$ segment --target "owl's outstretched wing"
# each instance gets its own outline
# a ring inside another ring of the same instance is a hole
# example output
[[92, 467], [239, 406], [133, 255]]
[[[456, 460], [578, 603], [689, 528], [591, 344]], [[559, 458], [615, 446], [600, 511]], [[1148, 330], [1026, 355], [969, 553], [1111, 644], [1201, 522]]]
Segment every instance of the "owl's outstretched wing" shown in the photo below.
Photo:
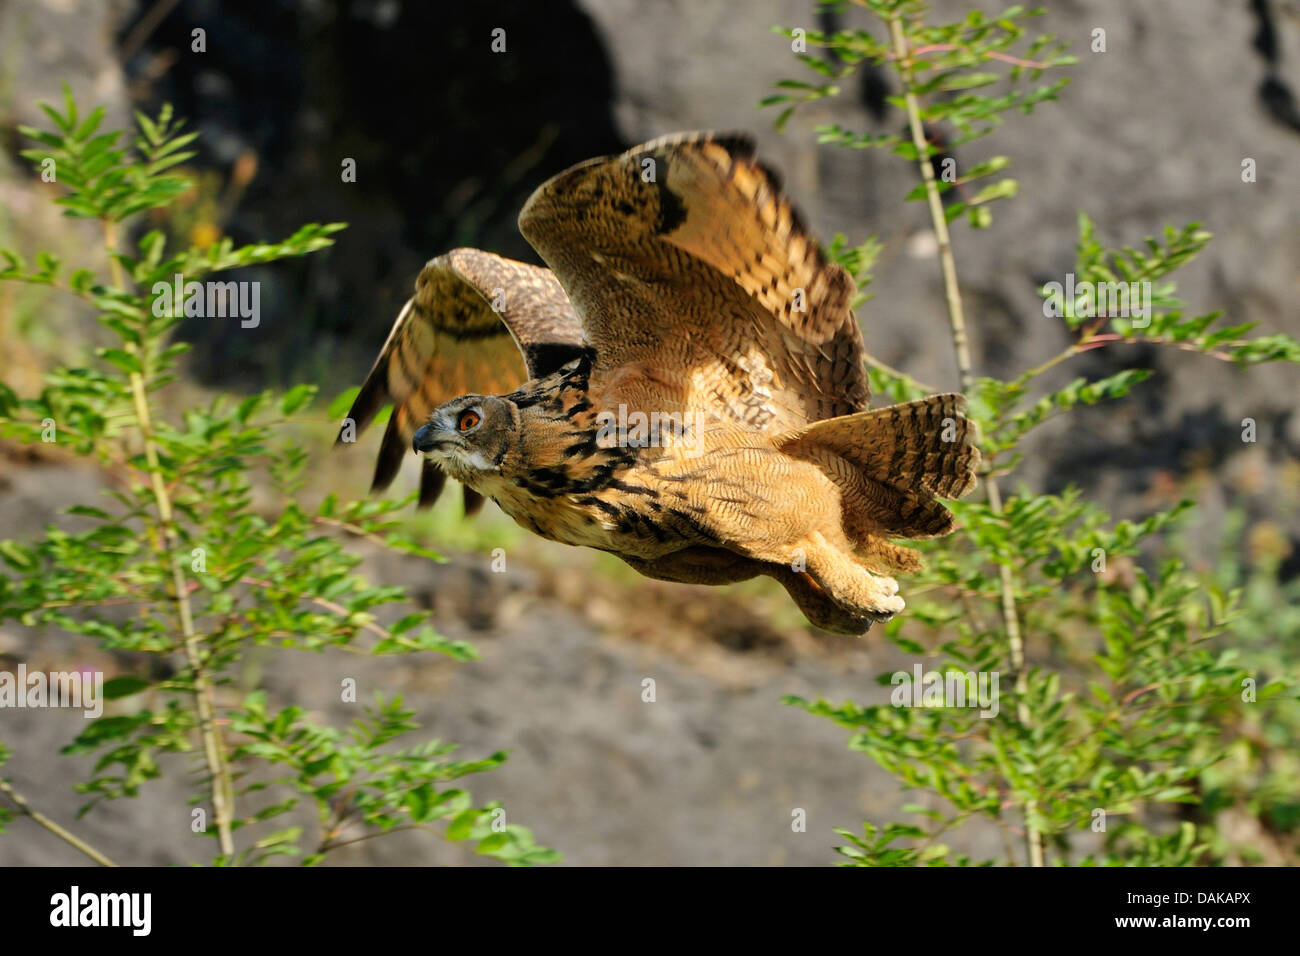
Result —
[[529, 199], [519, 219], [520, 230], [555, 272], [581, 316], [586, 339], [597, 351], [596, 368], [611, 374], [627, 368], [651, 370], [660, 396], [683, 408], [710, 409], [773, 436], [812, 422], [865, 409], [869, 398], [861, 334], [850, 308], [855, 285], [843, 267], [828, 261], [781, 190], [778, 176], [755, 160], [753, 143], [748, 137], [689, 132], [659, 139], [614, 156], [582, 163], [544, 183]]
[[[371, 490], [388, 488], [410, 448], [412, 437], [434, 408], [462, 394], [506, 394], [530, 378], [545, 375], [584, 353], [581, 324], [560, 283], [550, 271], [474, 249], [458, 249], [427, 262], [417, 279], [415, 294], [404, 306], [348, 414], [355, 435], [359, 435], [386, 404], [394, 405], [381, 445]], [[419, 506], [431, 505], [440, 493], [445, 477], [437, 466], [426, 460], [421, 477]], [[466, 488], [466, 507], [469, 512], [481, 505], [481, 498]], [[346, 420], [339, 439], [348, 433]]]

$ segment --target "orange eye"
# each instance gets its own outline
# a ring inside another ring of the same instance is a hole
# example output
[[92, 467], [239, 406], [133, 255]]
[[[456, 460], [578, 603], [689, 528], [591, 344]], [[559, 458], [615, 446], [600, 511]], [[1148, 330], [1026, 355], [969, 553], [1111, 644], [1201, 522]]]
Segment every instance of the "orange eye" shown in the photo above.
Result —
[[480, 423], [481, 419], [479, 414], [472, 410], [467, 410], [461, 414], [457, 426], [459, 431], [464, 432], [468, 431], [476, 427]]

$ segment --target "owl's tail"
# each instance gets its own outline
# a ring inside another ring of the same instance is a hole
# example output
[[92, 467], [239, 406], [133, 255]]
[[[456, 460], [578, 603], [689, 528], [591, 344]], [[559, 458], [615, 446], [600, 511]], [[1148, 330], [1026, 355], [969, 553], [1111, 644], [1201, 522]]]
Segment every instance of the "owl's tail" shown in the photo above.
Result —
[[947, 392], [911, 402], [815, 422], [778, 440], [778, 447], [786, 453], [815, 463], [841, 488], [844, 530], [867, 565], [887, 571], [911, 571], [920, 567], [920, 557], [914, 550], [890, 543], [889, 537], [922, 538], [941, 536], [953, 530], [953, 515], [936, 498], [959, 498], [974, 486], [980, 454], [974, 443], [973, 425], [964, 417], [965, 401], [961, 394]]

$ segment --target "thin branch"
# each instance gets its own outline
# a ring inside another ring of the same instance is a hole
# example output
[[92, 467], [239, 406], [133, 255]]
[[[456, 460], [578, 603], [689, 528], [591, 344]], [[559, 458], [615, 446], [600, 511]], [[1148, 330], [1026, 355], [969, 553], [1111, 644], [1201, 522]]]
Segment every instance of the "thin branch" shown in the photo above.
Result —
[[[955, 52], [966, 48], [956, 44], [932, 44], [911, 49], [905, 59], [900, 57], [896, 51], [892, 54], [885, 54], [886, 59], [902, 62], [910, 69], [912, 65], [911, 61], [916, 57], [938, 52]], [[985, 50], [978, 55], [984, 59], [990, 59], [1011, 64], [1019, 67], [1042, 70], [1049, 69], [1053, 64], [1024, 59], [996, 51]]]
[[906, 373], [892, 367], [868, 353], [865, 353], [865, 362], [870, 366], [892, 377], [906, 381], [915, 387], [928, 393], [934, 393], [942, 390], [920, 381]]
[[[162, 476], [157, 449], [153, 436], [147, 384], [142, 370], [129, 372], [129, 382], [163, 537], [163, 542], [154, 542], [162, 557], [170, 564], [175, 604], [186, 657], [193, 676], [196, 713], [211, 781], [212, 799], [222, 853], [233, 863], [235, 856], [232, 829], [234, 814], [233, 786], [215, 716], [214, 690], [208, 678], [202, 652], [202, 640], [195, 627], [187, 583], [178, 548], [179, 541], [170, 497]], [[117, 224], [105, 218], [102, 223], [114, 284], [118, 289], [126, 289], [122, 266], [114, 254], [117, 248]], [[143, 370], [145, 358], [143, 351], [133, 342], [124, 342], [126, 351], [136, 357]]]
[[[412, 650], [422, 650], [419, 646], [403, 635], [396, 635], [373, 621], [361, 621], [360, 627], [378, 636], [383, 640], [391, 640]], [[306, 597], [308, 601], [346, 619], [354, 615], [342, 605], [322, 597], [313, 595]], [[269, 588], [274, 586], [272, 582], [250, 577], [242, 577], [241, 583], [262, 588]], [[347, 645], [336, 645], [339, 649], [365, 653], [365, 652]]]
[[116, 863], [94, 848], [30, 806], [24, 797], [15, 791], [6, 780], [0, 778], [0, 791], [11, 800], [21, 814], [27, 817], [102, 866], [107, 867], [118, 867]]
[[[888, 19], [898, 71], [902, 85], [911, 134], [936, 236], [948, 310], [952, 341], [963, 392], [972, 393], [976, 382], [971, 358], [957, 273], [945, 215], [929, 155], [929, 146], [925, 133], [910, 66], [911, 55], [901, 15], [895, 11]], [[1018, 721], [1025, 730], [1030, 727], [1024, 647], [1015, 599], [1015, 581], [1010, 565], [999, 564], [1002, 612], [1007, 635], [1009, 655], [1014, 673]], [[1031, 822], [1037, 811], [1036, 801], [1028, 800], [1025, 805], [1026, 841], [1030, 866], [1045, 866], [1042, 832]], [[1002, 500], [995, 480], [986, 480], [984, 484], [990, 508], [995, 514], [1002, 514]]]
[[1061, 352], [1037, 366], [1030, 369], [1018, 377], [1017, 384], [1022, 383], [1026, 384], [1049, 370], [1079, 354], [1083, 345], [1089, 340], [1085, 337], [1072, 344]]
[[[308, 601], [321, 607], [345, 619], [354, 615], [346, 607], [323, 597], [313, 595], [307, 597]], [[392, 638], [391, 633], [372, 621], [362, 621], [360, 626], [384, 639]], [[242, 577], [241, 583], [265, 589], [273, 587], [273, 582], [251, 577]]]
[[392, 833], [403, 831], [419, 830], [433, 834], [437, 836], [443, 836], [437, 830], [424, 824], [404, 824], [385, 830], [376, 831], [345, 840], [334, 842], [332, 836], [321, 842], [316, 852], [320, 854], [324, 854], [345, 846], [366, 841]]
[[337, 528], [348, 532], [366, 540], [392, 550], [392, 544], [384, 537], [356, 524], [338, 519], [317, 515], [310, 515], [310, 520], [314, 523]]
[[[1123, 336], [1113, 332], [1092, 336], [1087, 344], [1077, 349], [1078, 353], [1111, 344], [1147, 344], [1173, 346], [1179, 349], [1209, 356], [1226, 362], [1235, 362], [1235, 358], [1230, 354], [1217, 349], [1207, 350], [1198, 346], [1194, 341], [1176, 341], [1165, 337]], [[1245, 343], [1235, 342], [1226, 344], [1232, 345]]]

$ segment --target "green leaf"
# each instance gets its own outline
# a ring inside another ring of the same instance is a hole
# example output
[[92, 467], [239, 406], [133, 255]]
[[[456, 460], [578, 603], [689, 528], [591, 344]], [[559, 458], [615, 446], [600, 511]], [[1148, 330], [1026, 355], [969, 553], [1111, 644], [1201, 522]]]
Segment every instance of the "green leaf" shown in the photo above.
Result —
[[317, 386], [309, 384], [300, 384], [290, 389], [284, 396], [281, 402], [281, 413], [288, 417], [312, 400], [317, 391]]
[[493, 833], [479, 841], [475, 851], [476, 853], [485, 855], [494, 853], [504, 848], [510, 844], [511, 840], [509, 834], [502, 832]]
[[33, 570], [38, 565], [33, 551], [28, 547], [12, 540], [0, 540], [0, 555], [8, 565], [18, 572], [27, 572]]
[[327, 413], [329, 418], [339, 421], [350, 409], [360, 391], [360, 386], [355, 386], [338, 394], [329, 404]]
[[474, 826], [483, 811], [477, 809], [470, 808], [457, 815], [448, 826], [446, 832], [446, 839], [453, 841], [462, 841], [468, 838]]
[[105, 681], [103, 687], [103, 695], [106, 700], [113, 700], [128, 697], [148, 689], [152, 686], [148, 681], [129, 675], [115, 678]]
[[254, 846], [260, 849], [266, 849], [294, 843], [300, 838], [303, 828], [299, 826], [293, 826], [273, 833], [257, 841]]
[[107, 361], [127, 373], [142, 373], [142, 367], [138, 358], [120, 349], [107, 348], [97, 350], [98, 354]]

